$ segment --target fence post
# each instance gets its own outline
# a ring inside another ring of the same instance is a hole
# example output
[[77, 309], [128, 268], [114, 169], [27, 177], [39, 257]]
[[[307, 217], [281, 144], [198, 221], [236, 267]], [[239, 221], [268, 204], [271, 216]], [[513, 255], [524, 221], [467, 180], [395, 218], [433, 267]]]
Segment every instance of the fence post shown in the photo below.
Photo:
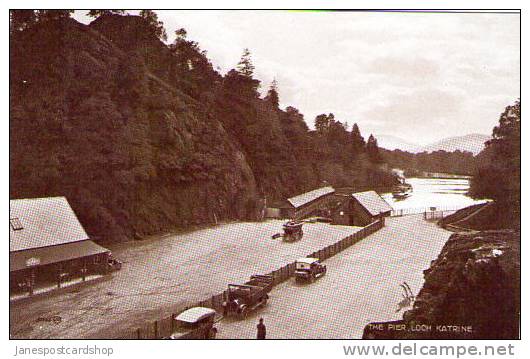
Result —
[[137, 339], [141, 339], [141, 329], [139, 328], [138, 327], [136, 333], [137, 331]]
[[173, 333], [175, 328], [174, 327], [175, 324], [174, 323], [176, 315], [175, 313], [172, 313], [171, 316], [170, 329], [171, 333], [169, 334], [172, 334]]

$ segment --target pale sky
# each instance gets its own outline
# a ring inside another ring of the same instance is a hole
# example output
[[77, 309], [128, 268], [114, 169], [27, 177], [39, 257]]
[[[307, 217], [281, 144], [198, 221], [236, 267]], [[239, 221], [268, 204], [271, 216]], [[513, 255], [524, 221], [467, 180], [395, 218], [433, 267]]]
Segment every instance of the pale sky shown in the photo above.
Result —
[[[173, 42], [175, 30], [183, 26], [188, 31], [188, 39], [197, 41], [212, 62], [223, 74], [236, 66], [245, 47], [250, 49], [255, 67], [255, 77], [262, 81], [262, 89], [266, 91], [274, 77], [278, 82], [281, 107], [292, 106], [298, 108], [312, 129], [315, 115], [332, 112], [338, 120], [351, 124], [357, 122], [365, 138], [370, 134], [393, 135], [422, 145], [447, 137], [476, 133], [490, 134], [504, 108], [519, 97], [520, 75], [519, 26], [519, 14], [438, 14], [327, 12], [251, 11], [156, 11], [164, 24], [169, 37], [168, 42]], [[83, 22], [89, 22], [83, 11], [75, 14], [75, 18]]]

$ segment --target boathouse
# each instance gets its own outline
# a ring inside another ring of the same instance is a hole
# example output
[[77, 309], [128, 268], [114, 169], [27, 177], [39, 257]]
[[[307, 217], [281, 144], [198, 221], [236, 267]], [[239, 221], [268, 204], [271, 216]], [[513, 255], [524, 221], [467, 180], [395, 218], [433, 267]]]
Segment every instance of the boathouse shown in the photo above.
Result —
[[267, 209], [268, 216], [273, 217], [282, 218], [301, 219], [312, 215], [325, 216], [329, 216], [329, 205], [333, 198], [335, 191], [334, 187], [326, 186], [292, 197], [280, 202], [275, 203], [275, 205]]
[[78, 278], [85, 280], [86, 276], [96, 273], [102, 274], [107, 271], [110, 251], [91, 241], [65, 197], [54, 197], [50, 198], [22, 199], [10, 200], [10, 294], [27, 293], [32, 296], [34, 291], [42, 287], [53, 285], [60, 287], [62, 282]]
[[352, 195], [339, 195], [335, 196], [335, 201], [336, 205], [332, 214], [333, 224], [361, 226], [365, 226], [380, 218], [389, 216], [391, 214], [392, 208], [376, 191], [366, 191], [350, 194]]

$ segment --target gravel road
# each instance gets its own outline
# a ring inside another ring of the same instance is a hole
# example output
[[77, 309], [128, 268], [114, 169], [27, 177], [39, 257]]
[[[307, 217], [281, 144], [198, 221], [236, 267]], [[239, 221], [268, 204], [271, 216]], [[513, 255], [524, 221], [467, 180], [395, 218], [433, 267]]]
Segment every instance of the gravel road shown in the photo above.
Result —
[[[37, 298], [30, 302], [10, 304], [10, 334], [12, 338], [115, 338], [123, 329], [134, 328], [143, 323], [164, 317], [188, 304], [204, 299], [225, 289], [228, 282], [245, 282], [251, 274], [269, 272], [356, 232], [360, 228], [345, 226], [334, 226], [322, 223], [304, 224], [304, 237], [300, 242], [288, 243], [270, 238], [275, 233], [280, 232], [283, 221], [273, 220], [259, 223], [233, 223], [183, 234], [167, 236], [109, 246], [115, 256], [123, 261], [123, 269], [107, 280], [63, 293]], [[37, 321], [37, 317], [46, 317], [61, 316], [61, 323]]]
[[385, 227], [337, 255], [325, 261], [328, 268], [327, 274], [312, 284], [297, 285], [293, 279], [285, 282], [275, 288], [270, 294], [270, 299], [266, 307], [253, 314], [246, 320], [225, 319], [218, 324], [218, 338], [255, 338], [258, 319], [263, 316], [267, 329], [267, 338], [295, 339], [300, 338], [336, 339], [361, 338], [363, 329], [366, 324], [373, 321], [397, 320], [401, 318], [403, 311], [396, 312], [398, 302], [402, 299], [400, 283], [406, 281], [416, 295], [423, 285], [423, 272], [438, 255], [451, 233], [438, 227], [434, 223], [424, 221], [421, 214], [397, 218], [387, 219]]

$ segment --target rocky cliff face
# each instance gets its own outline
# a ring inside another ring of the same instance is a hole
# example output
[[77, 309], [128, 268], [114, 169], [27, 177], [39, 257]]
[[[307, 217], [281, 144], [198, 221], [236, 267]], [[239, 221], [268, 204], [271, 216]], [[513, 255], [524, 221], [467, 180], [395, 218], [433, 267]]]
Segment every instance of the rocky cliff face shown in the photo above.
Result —
[[[66, 196], [90, 234], [112, 240], [149, 234], [184, 226], [212, 222], [216, 219], [238, 219], [255, 218], [259, 203], [254, 176], [245, 156], [224, 129], [220, 121], [206, 112], [201, 104], [168, 84], [155, 73], [134, 45], [127, 52], [101, 33], [67, 18], [26, 31], [11, 44], [10, 197], [17, 198], [62, 195]], [[160, 56], [164, 52], [149, 51]]]
[[520, 299], [520, 233], [508, 230], [502, 231], [486, 231], [467, 234], [453, 234], [438, 257], [425, 272], [425, 284], [416, 299], [413, 309], [404, 313], [403, 322], [409, 330], [397, 332], [394, 337], [398, 339], [412, 338], [431, 339], [463, 338], [476, 339], [519, 339]]
[[103, 15], [87, 26], [70, 19], [41, 21], [26, 30], [14, 33], [10, 39], [10, 198], [66, 196], [91, 237], [113, 240], [136, 237], [223, 220], [245, 220], [259, 218], [265, 199], [270, 201], [295, 195], [327, 183], [336, 186], [355, 186], [359, 188], [390, 186], [396, 182], [391, 173], [372, 163], [363, 151], [353, 155], [347, 130], [331, 131], [319, 135], [309, 130], [301, 113], [291, 106], [281, 111], [277, 101], [262, 98], [256, 90], [260, 82], [233, 69], [223, 76], [217, 72], [197, 43], [182, 38], [169, 46], [163, 43], [146, 27], [145, 20], [138, 16]]

